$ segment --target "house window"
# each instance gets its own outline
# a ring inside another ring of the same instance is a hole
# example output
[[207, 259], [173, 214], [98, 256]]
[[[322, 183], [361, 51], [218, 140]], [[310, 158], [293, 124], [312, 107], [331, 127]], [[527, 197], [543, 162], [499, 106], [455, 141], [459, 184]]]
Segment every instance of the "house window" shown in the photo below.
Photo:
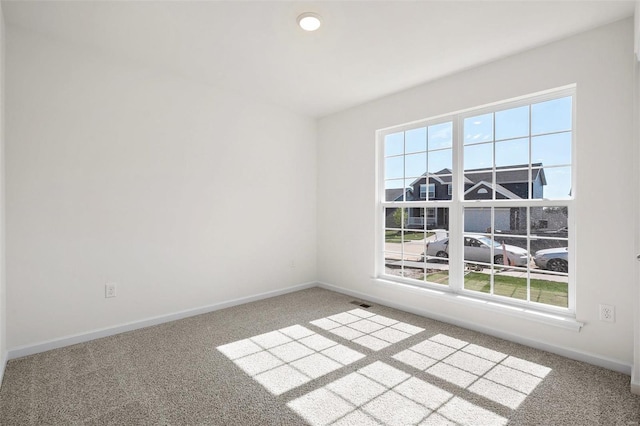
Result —
[[428, 187], [428, 198], [430, 199], [434, 199], [435, 197], [435, 184], [429, 184]]
[[[436, 193], [435, 184], [431, 183], [429, 184], [421, 184], [419, 185], [420, 195], [420, 199], [422, 200], [427, 199], [427, 196], [429, 200], [437, 198], [436, 197]], [[451, 193], [448, 194], [451, 195]]]
[[[573, 209], [575, 190], [573, 177], [574, 113], [575, 88], [566, 88], [517, 100], [447, 115], [378, 132], [382, 173], [379, 180], [382, 222], [382, 248], [378, 253], [378, 276], [401, 282], [442, 289], [477, 298], [483, 298], [545, 310], [573, 312], [574, 306]], [[447, 185], [446, 197], [435, 191], [438, 185]]]

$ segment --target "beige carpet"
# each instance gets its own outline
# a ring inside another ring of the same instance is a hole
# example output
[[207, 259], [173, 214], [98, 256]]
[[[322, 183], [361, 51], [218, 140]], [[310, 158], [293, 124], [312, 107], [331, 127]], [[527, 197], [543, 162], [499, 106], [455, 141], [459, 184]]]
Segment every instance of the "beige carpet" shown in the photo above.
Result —
[[640, 397], [630, 394], [628, 376], [379, 305], [364, 308], [350, 303], [354, 298], [316, 288], [95, 341], [9, 361], [0, 392], [0, 425], [56, 424], [135, 425], [143, 424], [280, 425], [328, 424], [339, 425], [471, 424], [476, 425], [636, 425], [640, 424]]

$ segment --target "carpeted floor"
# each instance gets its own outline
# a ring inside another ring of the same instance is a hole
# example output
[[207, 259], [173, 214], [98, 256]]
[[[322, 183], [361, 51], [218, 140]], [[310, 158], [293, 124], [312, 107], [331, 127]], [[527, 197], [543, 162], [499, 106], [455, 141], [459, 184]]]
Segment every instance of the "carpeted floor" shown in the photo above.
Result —
[[125, 425], [154, 424], [191, 425], [293, 425], [316, 424], [351, 425], [459, 424], [564, 425], [640, 425], [640, 397], [630, 394], [628, 376], [376, 304], [367, 309], [350, 303], [354, 298], [317, 288], [306, 290], [145, 329], [10, 361], [0, 391], [0, 425], [56, 424]]

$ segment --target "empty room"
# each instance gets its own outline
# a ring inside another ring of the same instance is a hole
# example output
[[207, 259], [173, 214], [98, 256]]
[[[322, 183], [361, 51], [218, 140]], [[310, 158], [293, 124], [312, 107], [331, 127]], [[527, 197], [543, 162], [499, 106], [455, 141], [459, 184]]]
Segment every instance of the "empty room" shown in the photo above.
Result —
[[154, 1], [0, 1], [0, 425], [640, 425], [640, 1]]

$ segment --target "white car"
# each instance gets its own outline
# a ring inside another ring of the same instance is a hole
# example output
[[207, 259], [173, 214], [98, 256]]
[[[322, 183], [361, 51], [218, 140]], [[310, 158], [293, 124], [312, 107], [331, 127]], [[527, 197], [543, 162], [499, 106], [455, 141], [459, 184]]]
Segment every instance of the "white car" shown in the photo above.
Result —
[[[504, 245], [503, 251], [503, 245], [485, 236], [479, 235], [464, 235], [464, 261], [470, 261], [488, 263], [493, 263], [501, 265], [518, 266], [526, 266], [529, 262], [530, 258], [527, 250], [513, 245]], [[444, 238], [439, 240], [427, 243], [426, 248], [426, 255], [442, 258], [448, 258], [449, 254], [449, 238]], [[505, 252], [507, 259], [506, 263], [504, 256]], [[493, 255], [491, 248], [493, 245]]]

